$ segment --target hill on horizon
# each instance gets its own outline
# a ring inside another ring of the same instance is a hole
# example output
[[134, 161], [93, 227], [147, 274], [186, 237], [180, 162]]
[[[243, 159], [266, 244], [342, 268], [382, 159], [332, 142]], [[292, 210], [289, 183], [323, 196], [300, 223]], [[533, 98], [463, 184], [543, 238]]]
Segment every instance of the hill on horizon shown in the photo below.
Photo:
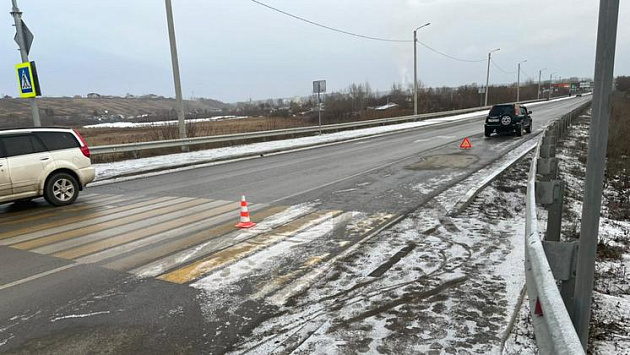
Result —
[[[171, 98], [154, 97], [127, 98], [115, 97], [97, 98], [43, 97], [37, 99], [42, 125], [78, 125], [115, 118], [135, 120], [151, 118], [157, 120], [171, 119], [175, 116], [176, 100]], [[0, 128], [27, 126], [32, 125], [31, 111], [28, 100], [16, 98], [0, 98]], [[211, 99], [197, 99], [195, 100], [184, 100], [185, 111], [187, 115], [202, 116], [220, 115], [225, 110], [229, 110], [231, 106], [220, 101]]]

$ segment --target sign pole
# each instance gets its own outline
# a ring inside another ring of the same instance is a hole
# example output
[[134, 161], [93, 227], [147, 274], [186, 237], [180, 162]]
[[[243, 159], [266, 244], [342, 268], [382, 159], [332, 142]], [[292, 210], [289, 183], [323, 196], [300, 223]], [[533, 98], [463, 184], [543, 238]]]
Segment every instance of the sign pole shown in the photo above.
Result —
[[[17, 0], [12, 0], [12, 4], [13, 8], [11, 13], [14, 19], [16, 29], [17, 33], [17, 41], [20, 49], [21, 59], [23, 63], [29, 62], [27, 48], [25, 41], [23, 29], [22, 14], [19, 9], [17, 5]], [[28, 98], [32, 114], [33, 124], [36, 127], [40, 127], [41, 125], [39, 110], [37, 105], [36, 98]]]
[[321, 119], [321, 106], [320, 93], [319, 90], [317, 94], [318, 98], [318, 112], [319, 130], [319, 135], [323, 134], [322, 133], [321, 126], [322, 126]]
[[[178, 118], [179, 138], [182, 139], [187, 138], [185, 123], [185, 116], [182, 92], [179, 67], [177, 49], [175, 34], [173, 15], [171, 0], [165, 0], [167, 18], [167, 22], [170, 44], [172, 65], [176, 98], [177, 114]], [[182, 145], [182, 151], [189, 151], [188, 146]]]
[[611, 98], [619, 6], [619, 0], [600, 0], [595, 67], [592, 116], [589, 137], [588, 152], [579, 247], [576, 275], [573, 322], [583, 347], [587, 349], [588, 342], [589, 326], [591, 315], [591, 304], [599, 226], [608, 137], [608, 127], [611, 110]]
[[313, 81], [313, 93], [317, 94], [318, 115], [319, 125], [319, 133], [321, 136], [322, 132], [321, 127], [322, 126], [321, 119], [321, 103], [320, 94], [326, 92], [326, 81], [324, 80], [316, 80], [318, 81]]

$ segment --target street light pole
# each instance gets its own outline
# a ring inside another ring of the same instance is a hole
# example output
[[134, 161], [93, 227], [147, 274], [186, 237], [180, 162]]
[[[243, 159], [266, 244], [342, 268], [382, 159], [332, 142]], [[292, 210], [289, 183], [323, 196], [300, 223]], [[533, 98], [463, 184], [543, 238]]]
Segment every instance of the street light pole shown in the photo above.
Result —
[[[19, 9], [17, 4], [17, 0], [12, 0], [12, 10], [11, 15], [13, 16], [15, 24], [18, 44], [20, 49], [21, 59], [23, 63], [29, 62], [26, 46], [23, 29], [22, 14]], [[36, 98], [28, 98], [30, 106], [33, 120], [33, 125], [36, 127], [40, 127], [41, 125], [40, 117], [38, 108]]]
[[[178, 59], [176, 42], [174, 26], [173, 15], [171, 0], [165, 0], [168, 28], [170, 43], [171, 54], [173, 73], [176, 98], [177, 112], [178, 116], [179, 136], [180, 139], [186, 138], [185, 117], [180, 76]], [[182, 146], [182, 150], [187, 150], [188, 147]]]
[[414, 93], [414, 115], [418, 114], [418, 100], [417, 67], [417, 31], [422, 28], [430, 25], [430, 23], [427, 23], [417, 28], [413, 31], [414, 57], [414, 87], [413, 85], [414, 90], [413, 95]]
[[541, 94], [541, 77], [542, 71], [546, 70], [548, 68], [542, 68], [544, 69], [540, 69], [539, 72], [538, 89], [537, 98], [539, 101]]
[[518, 63], [517, 86], [517, 91], [516, 102], [518, 103], [520, 100], [520, 70], [521, 64], [527, 62], [527, 60], [525, 60]]
[[489, 83], [489, 71], [490, 67], [491, 55], [492, 53], [500, 50], [500, 48], [498, 48], [493, 50], [488, 53], [487, 73], [485, 92], [485, 102], [484, 106], [488, 106], [488, 101]]
[[552, 92], [552, 82], [553, 74], [555, 73], [550, 73], [549, 88], [548, 96], [548, 100], [552, 99], [551, 98]]

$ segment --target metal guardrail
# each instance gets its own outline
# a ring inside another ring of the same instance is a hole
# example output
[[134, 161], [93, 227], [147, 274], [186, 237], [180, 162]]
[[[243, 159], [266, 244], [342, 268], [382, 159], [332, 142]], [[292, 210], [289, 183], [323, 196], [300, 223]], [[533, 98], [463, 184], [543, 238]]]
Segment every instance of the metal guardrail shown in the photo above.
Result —
[[[585, 354], [565, 304], [571, 308], [574, 260], [571, 256], [575, 249], [575, 242], [559, 242], [559, 231], [561, 216], [563, 185], [552, 179], [557, 178], [557, 159], [555, 159], [555, 138], [564, 135], [573, 120], [586, 110], [591, 103], [591, 101], [563, 116], [544, 132], [538, 144], [535, 157], [532, 162], [528, 177], [526, 202], [525, 261], [526, 280], [533, 326], [540, 354]], [[541, 240], [538, 230], [537, 209], [537, 202], [550, 207], [546, 240]], [[539, 173], [548, 177], [547, 186], [536, 181]], [[552, 258], [548, 259], [548, 255], [553, 255], [560, 248], [565, 258]], [[557, 280], [562, 280], [561, 291], [558, 287]], [[553, 212], [557, 210], [559, 204], [560, 214]]]
[[[106, 154], [130, 152], [136, 152], [144, 150], [179, 147], [213, 143], [257, 139], [300, 134], [318, 133], [321, 128], [317, 126], [283, 129], [235, 134], [168, 140], [143, 142], [124, 144], [98, 146], [90, 147], [91, 154], [96, 156]], [[490, 109], [491, 106], [479, 107], [433, 113], [378, 119], [365, 121], [325, 125], [321, 127], [322, 132], [337, 131], [341, 130], [415, 121], [461, 114]], [[521, 102], [523, 103], [534, 102], [543, 100], [530, 100]]]

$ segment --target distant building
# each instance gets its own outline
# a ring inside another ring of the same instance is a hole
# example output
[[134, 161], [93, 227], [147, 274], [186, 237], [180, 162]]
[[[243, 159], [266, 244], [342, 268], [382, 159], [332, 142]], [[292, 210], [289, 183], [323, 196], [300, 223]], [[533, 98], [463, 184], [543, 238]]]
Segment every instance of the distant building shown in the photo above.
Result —
[[87, 96], [88, 99], [98, 99], [102, 97], [100, 94], [96, 93], [88, 93]]

